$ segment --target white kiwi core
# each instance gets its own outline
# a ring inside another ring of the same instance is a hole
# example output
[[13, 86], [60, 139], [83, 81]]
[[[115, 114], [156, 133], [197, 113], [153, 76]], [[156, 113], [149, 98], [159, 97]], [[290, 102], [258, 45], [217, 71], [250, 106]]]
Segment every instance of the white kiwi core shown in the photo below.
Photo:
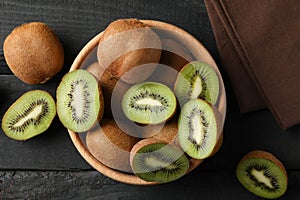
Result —
[[84, 117], [84, 110], [87, 110], [84, 108], [87, 102], [86, 101], [84, 95], [82, 95], [84, 92], [84, 88], [86, 87], [84, 83], [85, 82], [79, 82], [74, 88], [73, 95], [74, 97], [72, 103], [71, 101], [71, 106], [76, 110], [75, 112], [78, 117], [79, 118]]
[[203, 128], [202, 127], [202, 120], [200, 116], [196, 115], [192, 118], [192, 131], [193, 129], [192, 134], [193, 132], [192, 137], [197, 143], [197, 144], [201, 144], [201, 142], [204, 138], [205, 133], [204, 132]]
[[138, 101], [137, 99], [136, 104], [140, 105], [144, 105], [157, 106], [162, 106], [161, 102], [157, 100], [150, 98], [144, 98], [139, 100]]
[[197, 76], [194, 82], [192, 91], [191, 95], [191, 99], [194, 99], [198, 98], [199, 94], [200, 95], [202, 91], [202, 82], [199, 76]]
[[38, 117], [41, 114], [43, 105], [39, 105], [37, 106], [25, 117], [20, 119], [20, 121], [19, 121], [13, 126], [18, 127], [19, 127], [23, 125], [24, 123], [30, 119], [34, 119]]
[[263, 183], [267, 186], [271, 188], [273, 188], [273, 187], [269, 178], [265, 176], [263, 171], [261, 170], [262, 171], [258, 171], [254, 169], [253, 169], [251, 173], [252, 173], [253, 177], [254, 175], [255, 177], [258, 181]]

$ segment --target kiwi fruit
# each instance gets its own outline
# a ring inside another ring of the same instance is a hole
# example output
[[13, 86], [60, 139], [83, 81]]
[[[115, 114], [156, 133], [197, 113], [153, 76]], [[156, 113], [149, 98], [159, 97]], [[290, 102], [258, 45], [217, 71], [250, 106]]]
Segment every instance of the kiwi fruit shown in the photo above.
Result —
[[60, 83], [58, 87], [56, 92], [57, 102], [57, 112], [60, 120], [65, 127], [75, 132], [83, 132], [88, 130], [100, 121], [103, 115], [104, 107], [104, 102], [101, 88], [98, 84], [98, 82], [92, 74], [87, 71], [82, 69], [78, 69], [65, 74]]
[[206, 101], [199, 99], [194, 99], [189, 101], [185, 104], [181, 110], [178, 122], [178, 133], [179, 143], [182, 148], [187, 154], [193, 158], [198, 159], [203, 159], [209, 157], [212, 153], [216, 144], [218, 135], [217, 121], [214, 112], [212, 108]]
[[181, 71], [179, 72], [178, 76], [174, 85], [174, 90], [180, 104], [182, 106], [188, 101], [192, 99], [196, 99], [198, 98], [207, 101], [211, 104], [215, 105], [218, 99], [219, 93], [219, 80], [217, 75], [213, 68], [209, 65], [205, 63], [199, 61], [195, 61], [190, 63], [183, 67]]
[[236, 175], [240, 183], [249, 191], [258, 196], [269, 199], [279, 198], [286, 192], [288, 183], [288, 179], [286, 171], [284, 166], [275, 156], [268, 152], [259, 150], [254, 150], [245, 155], [238, 164], [236, 171]]
[[164, 85], [159, 83], [151, 82], [145, 82], [143, 83], [135, 84], [127, 90], [123, 97], [122, 102], [122, 107], [123, 111], [128, 118], [133, 121], [142, 124], [157, 124], [165, 121], [172, 117], [175, 112], [176, 108], [176, 99], [174, 94], [171, 89]]
[[[119, 79], [127, 72], [134, 68], [134, 67], [149, 63], [153, 63], [155, 65], [159, 62], [161, 55], [161, 41], [157, 34], [148, 26], [144, 23], [136, 19], [119, 19], [108, 25], [103, 34], [99, 42], [97, 53], [98, 63], [109, 73], [115, 78]], [[134, 73], [123, 78], [123, 81], [130, 83], [136, 83], [144, 80], [151, 75], [155, 67], [151, 67], [149, 68], [145, 68], [138, 76]]]
[[134, 146], [131, 151], [130, 159], [130, 163], [133, 171], [135, 175], [144, 180], [150, 182], [155, 182], [164, 183], [168, 182], [173, 181], [181, 177], [186, 173], [189, 168], [189, 161], [182, 150], [178, 148], [168, 144], [152, 138], [142, 140], [136, 144]]
[[171, 67], [177, 71], [179, 71], [187, 64], [193, 60], [188, 51], [182, 44], [172, 39], [165, 38], [167, 39], [161, 39], [162, 45], [162, 49], [163, 49], [161, 57], [160, 63]]
[[107, 166], [114, 169], [125, 172], [132, 172], [129, 161], [130, 161], [130, 152], [133, 146], [139, 141], [138, 138], [133, 137], [127, 134], [121, 130], [113, 119], [104, 118], [101, 123], [100, 127], [93, 129], [89, 131], [86, 137], [86, 143], [89, 150], [94, 157], [102, 163]]
[[173, 88], [175, 82], [178, 75], [178, 73], [182, 68], [184, 66], [191, 61], [192, 61], [192, 59], [189, 54], [185, 49], [183, 45], [182, 45], [176, 41], [171, 39], [162, 39], [162, 52], [161, 56], [160, 63], [155, 69], [151, 76], [151, 81], [159, 82], [166, 85], [171, 88]]
[[48, 129], [50, 125], [56, 114], [56, 109], [55, 102], [51, 95], [48, 92], [40, 90], [34, 90], [25, 93], [12, 104], [6, 112], [3, 117], [2, 122], [2, 128], [5, 134], [10, 138], [17, 140], [26, 140], [40, 134]]
[[5, 59], [9, 67], [16, 77], [17, 77], [24, 82], [29, 84], [33, 84], [44, 83], [50, 79], [62, 69], [64, 62], [64, 51], [62, 45], [60, 41], [54, 32], [46, 24], [39, 22], [30, 22], [17, 27], [8, 35], [4, 42], [3, 50]]
[[163, 128], [156, 134], [152, 137], [163, 142], [170, 144], [172, 144], [179, 147], [177, 135], [178, 131], [178, 125], [176, 121], [174, 120], [172, 120], [172, 122], [165, 124]]
[[[113, 115], [112, 110], [112, 106], [114, 106], [114, 110], [119, 114], [122, 110], [121, 105], [122, 98], [124, 94], [128, 89], [130, 85], [114, 77], [110, 72], [106, 71], [105, 72], [105, 68], [101, 67], [98, 62], [95, 62], [88, 67], [87, 70], [95, 76], [101, 86], [104, 98], [104, 105], [105, 103], [104, 113], [105, 117], [112, 117]], [[113, 97], [113, 93], [115, 94]]]

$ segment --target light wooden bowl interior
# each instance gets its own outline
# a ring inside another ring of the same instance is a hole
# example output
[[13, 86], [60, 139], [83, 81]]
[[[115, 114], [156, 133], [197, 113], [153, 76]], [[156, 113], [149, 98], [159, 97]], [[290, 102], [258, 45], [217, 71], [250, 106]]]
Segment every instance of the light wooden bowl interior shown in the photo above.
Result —
[[[216, 106], [220, 112], [223, 116], [222, 122], [222, 128], [224, 123], [226, 112], [226, 96], [222, 78], [217, 66], [215, 62], [209, 53], [201, 43], [187, 32], [173, 25], [164, 22], [149, 20], [140, 20], [150, 26], [161, 29], [165, 29], [170, 31], [176, 33], [175, 36], [179, 38], [185, 46], [193, 55], [195, 59], [201, 61], [205, 62], [213, 67], [217, 73], [219, 77], [220, 83], [220, 92], [219, 99]], [[140, 185], [148, 185], [159, 184], [157, 183], [144, 181], [132, 174], [126, 173], [110, 168], [103, 164], [94, 157], [89, 151], [86, 147], [85, 142], [85, 136], [68, 130], [70, 136], [75, 146], [84, 159], [94, 168], [101, 173], [117, 181], [129, 184]], [[90, 54], [95, 54], [98, 44], [103, 32], [101, 32], [86, 44], [86, 45], [80, 52], [74, 61], [70, 69], [72, 71], [81, 68], [85, 65], [92, 64], [88, 61], [88, 57], [95, 56]], [[189, 172], [195, 169], [203, 160], [199, 160], [191, 159]]]

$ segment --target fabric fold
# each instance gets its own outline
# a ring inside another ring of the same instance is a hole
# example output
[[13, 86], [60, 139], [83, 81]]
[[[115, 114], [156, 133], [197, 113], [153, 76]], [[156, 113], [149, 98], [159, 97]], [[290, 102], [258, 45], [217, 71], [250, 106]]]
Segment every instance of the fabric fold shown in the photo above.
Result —
[[229, 77], [239, 104], [240, 112], [247, 112], [261, 109], [267, 106], [271, 111], [281, 127], [285, 129], [299, 123], [300, 121], [300, 65], [300, 16], [299, 12], [300, 8], [300, 3], [296, 0], [283, 1], [277, 0], [264, 1], [258, 0], [241, 0], [237, 1], [227, 0], [205, 0], [206, 5], [214, 33], [222, 64]]

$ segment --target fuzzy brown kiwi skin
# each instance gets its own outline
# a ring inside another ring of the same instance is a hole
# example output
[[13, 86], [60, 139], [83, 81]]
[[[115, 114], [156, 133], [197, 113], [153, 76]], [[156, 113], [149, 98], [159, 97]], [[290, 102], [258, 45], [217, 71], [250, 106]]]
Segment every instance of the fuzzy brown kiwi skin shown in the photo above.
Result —
[[129, 161], [130, 157], [130, 152], [132, 148], [139, 140], [139, 139], [128, 135], [121, 130], [117, 125], [113, 119], [104, 118], [100, 126], [102, 128], [98, 127], [89, 132], [88, 133], [86, 139], [87, 146], [92, 155], [98, 160], [109, 167], [119, 170], [127, 172], [132, 172]]
[[151, 77], [154, 81], [159, 82], [166, 85], [171, 88], [173, 88], [175, 82], [179, 72], [183, 67], [191, 61], [192, 61], [192, 57], [190, 56], [188, 52], [186, 52], [183, 46], [179, 43], [174, 40], [170, 39], [161, 39], [163, 48], [159, 66], [157, 67], [151, 76]]
[[279, 160], [272, 154], [268, 152], [261, 150], [253, 150], [247, 154], [241, 159], [239, 163], [241, 163], [246, 160], [252, 158], [263, 158], [271, 161], [277, 165], [281, 170], [284, 174], [288, 181], [288, 178], [286, 170], [282, 162]]
[[[145, 48], [127, 52], [127, 49], [116, 49], [117, 48], [122, 48], [124, 45], [115, 44], [117, 45], [112, 44], [110, 48], [115, 48], [113, 49], [104, 49], [98, 48], [97, 56], [100, 65], [106, 69], [113, 77], [120, 79], [125, 73], [129, 71], [135, 67], [148, 63], [158, 63], [160, 59], [161, 55], [161, 42], [158, 36], [144, 23], [136, 19], [120, 19], [115, 21], [108, 25], [103, 34], [100, 40], [99, 44], [101, 47], [101, 43], [120, 33], [131, 30], [136, 29], [143, 28], [145, 31], [145, 37], [147, 37], [149, 32], [156, 36], [154, 42], [159, 48], [155, 49]], [[122, 80], [128, 83], [135, 83], [141, 81], [140, 77], [142, 76], [144, 80], [153, 73], [153, 69], [145, 69], [140, 76], [130, 76]], [[122, 55], [111, 62], [106, 60], [107, 54], [111, 54], [111, 52], [116, 52], [123, 53]], [[143, 43], [148, 38], [144, 38], [142, 40], [138, 39], [134, 41]], [[130, 37], [135, 38], [134, 31]], [[128, 38], [123, 40], [128, 40]]]
[[[170, 39], [161, 39], [162, 43], [163, 49], [161, 58], [160, 63], [171, 67], [177, 71], [179, 72], [185, 65], [192, 61], [192, 57], [189, 54], [184, 48], [181, 44], [174, 40]], [[174, 53], [170, 51], [167, 50], [171, 50], [175, 52]]]
[[114, 96], [117, 99], [114, 99], [115, 103], [114, 106], [118, 106], [117, 110], [122, 110], [121, 106], [121, 102], [122, 98], [121, 98], [128, 89], [130, 85], [118, 80], [118, 79], [114, 77], [111, 73], [107, 71], [102, 67], [100, 66], [98, 62], [94, 62], [96, 63], [91, 64], [87, 69], [90, 73], [94, 75], [100, 85], [102, 89], [102, 93], [103, 93], [102, 97], [104, 100], [104, 105], [105, 103], [104, 110], [104, 116], [107, 117], [111, 117], [113, 116], [111, 108], [111, 100], [114, 89], [116, 89], [116, 85], [117, 85], [117, 89], [118, 95]]
[[11, 70], [19, 79], [28, 84], [35, 84], [44, 83], [50, 79], [62, 69], [64, 62], [64, 52], [63, 47], [60, 41], [56, 35], [46, 24], [39, 22], [31, 22], [17, 27], [8, 35], [4, 42], [3, 50], [5, 59], [8, 65]]

